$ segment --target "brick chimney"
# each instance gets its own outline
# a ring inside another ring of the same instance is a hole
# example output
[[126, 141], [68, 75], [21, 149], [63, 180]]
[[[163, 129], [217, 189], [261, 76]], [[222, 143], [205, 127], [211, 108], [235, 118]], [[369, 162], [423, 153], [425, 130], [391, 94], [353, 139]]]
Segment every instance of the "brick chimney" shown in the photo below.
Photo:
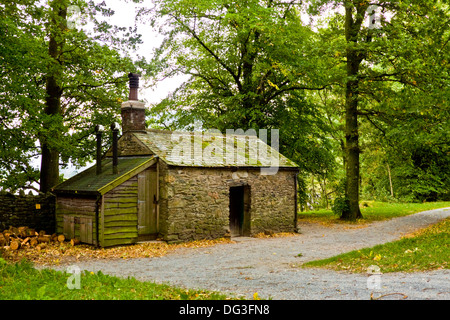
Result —
[[138, 101], [139, 75], [140, 74], [128, 73], [130, 91], [129, 94], [129, 100], [122, 103], [121, 109], [122, 121], [122, 129], [123, 133], [130, 132], [145, 132], [146, 128], [145, 119], [145, 106], [143, 102]]

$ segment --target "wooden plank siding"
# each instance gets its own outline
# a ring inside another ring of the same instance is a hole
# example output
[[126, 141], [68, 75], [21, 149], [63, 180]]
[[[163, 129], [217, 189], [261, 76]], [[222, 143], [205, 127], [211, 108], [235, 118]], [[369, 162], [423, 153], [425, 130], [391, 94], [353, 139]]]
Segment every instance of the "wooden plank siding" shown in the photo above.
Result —
[[77, 238], [81, 240], [83, 243], [96, 244], [96, 236], [95, 232], [96, 228], [96, 221], [95, 217], [96, 213], [96, 197], [65, 196], [58, 196], [56, 203], [56, 232], [64, 234], [67, 239]]
[[138, 235], [137, 222], [137, 207], [138, 185], [137, 175], [135, 176], [103, 195], [101, 213], [101, 229], [102, 231], [100, 243], [104, 247], [122, 244], [127, 244], [136, 243]]

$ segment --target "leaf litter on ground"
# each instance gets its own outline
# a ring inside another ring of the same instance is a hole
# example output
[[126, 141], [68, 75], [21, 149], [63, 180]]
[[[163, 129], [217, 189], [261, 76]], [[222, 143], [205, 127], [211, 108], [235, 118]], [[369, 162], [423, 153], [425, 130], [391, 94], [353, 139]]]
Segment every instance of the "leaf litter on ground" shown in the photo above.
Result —
[[72, 246], [70, 242], [56, 243], [51, 243], [43, 249], [28, 247], [17, 251], [0, 249], [0, 256], [7, 260], [15, 262], [25, 259], [34, 263], [45, 266], [66, 264], [84, 260], [97, 259], [122, 259], [143, 258], [160, 257], [183, 248], [200, 248], [213, 246], [218, 244], [233, 243], [235, 242], [228, 238], [221, 238], [210, 240], [199, 240], [180, 243], [169, 244], [162, 241], [152, 241], [129, 245], [125, 245], [107, 248], [98, 248], [94, 246], [83, 244]]
[[[82, 244], [72, 246], [69, 242], [55, 243], [51, 243], [43, 249], [29, 247], [25, 247], [17, 251], [0, 249], [0, 256], [7, 260], [17, 262], [24, 259], [43, 266], [47, 266], [69, 264], [78, 261], [97, 259], [122, 259], [143, 258], [160, 257], [184, 248], [185, 249], [202, 248], [214, 246], [219, 244], [236, 243], [231, 238], [220, 238], [218, 239], [207, 239], [169, 244], [163, 241], [152, 241], [106, 248], [99, 248], [92, 245]], [[299, 234], [297, 233], [285, 232], [278, 233], [261, 233], [254, 235], [254, 238], [272, 238], [287, 237]]]

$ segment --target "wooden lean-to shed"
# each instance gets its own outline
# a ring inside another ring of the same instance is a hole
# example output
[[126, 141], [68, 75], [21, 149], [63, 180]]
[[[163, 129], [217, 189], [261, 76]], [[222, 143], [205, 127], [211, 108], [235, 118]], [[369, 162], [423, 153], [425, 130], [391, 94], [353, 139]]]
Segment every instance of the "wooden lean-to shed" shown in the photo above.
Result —
[[105, 247], [109, 246], [134, 243], [140, 240], [161, 238], [167, 241], [184, 241], [198, 239], [253, 235], [260, 232], [292, 232], [296, 230], [296, 177], [298, 170], [296, 165], [254, 135], [195, 132], [175, 132], [145, 128], [145, 105], [137, 100], [137, 80], [130, 74], [130, 100], [122, 104], [122, 135], [102, 158], [97, 160], [97, 164], [62, 183], [53, 189], [56, 196], [56, 230], [70, 238], [77, 237], [83, 242]]
[[[150, 223], [146, 221], [140, 221], [138, 216], [139, 210], [148, 210], [148, 208], [139, 208], [152, 194], [156, 197], [156, 186], [145, 185], [147, 179], [156, 181], [156, 159], [152, 157], [146, 158], [130, 158], [120, 159], [118, 166], [118, 173], [114, 174], [112, 168], [112, 159], [103, 159], [102, 164], [102, 174], [96, 174], [96, 166], [90, 168], [57, 186], [53, 191], [56, 195], [56, 228], [58, 233], [63, 233], [68, 239], [78, 238], [81, 242], [105, 247], [113, 245], [135, 243], [138, 239], [140, 234], [156, 234], [158, 230], [137, 229]], [[148, 200], [146, 204], [151, 204]]]

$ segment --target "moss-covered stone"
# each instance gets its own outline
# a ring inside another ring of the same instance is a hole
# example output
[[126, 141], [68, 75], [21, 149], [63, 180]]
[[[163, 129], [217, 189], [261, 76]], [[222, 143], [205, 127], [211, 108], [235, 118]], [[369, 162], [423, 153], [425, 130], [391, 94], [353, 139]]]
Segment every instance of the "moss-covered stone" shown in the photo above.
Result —
[[230, 187], [237, 185], [248, 185], [250, 189], [250, 207], [248, 213], [250, 217], [250, 234], [252, 235], [262, 232], [292, 232], [296, 229], [294, 224], [295, 212], [295, 171], [289, 170], [280, 170], [275, 176], [265, 176], [260, 174], [260, 170], [254, 169], [233, 171], [226, 168], [172, 168], [168, 166], [162, 166], [161, 174], [171, 178], [172, 197], [167, 200], [164, 216], [168, 223], [162, 224], [160, 230], [165, 240], [173, 241], [178, 239], [189, 240], [226, 237], [230, 237]]

